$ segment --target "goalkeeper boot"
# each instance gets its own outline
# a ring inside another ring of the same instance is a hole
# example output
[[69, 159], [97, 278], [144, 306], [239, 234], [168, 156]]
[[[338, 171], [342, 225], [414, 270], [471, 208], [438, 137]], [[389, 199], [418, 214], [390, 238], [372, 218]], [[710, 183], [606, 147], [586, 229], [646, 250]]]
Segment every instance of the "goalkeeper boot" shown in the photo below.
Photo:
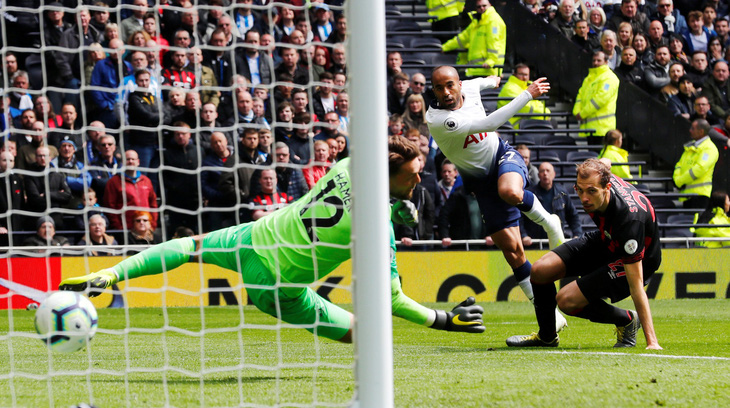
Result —
[[510, 347], [557, 347], [559, 344], [559, 338], [557, 335], [552, 341], [546, 342], [541, 339], [538, 333], [533, 333], [529, 335], [518, 335], [509, 337], [506, 341], [506, 344]]
[[59, 285], [59, 290], [73, 291], [80, 292], [90, 289], [88, 296], [93, 297], [98, 296], [104, 289], [109, 288], [113, 285], [118, 282], [119, 278], [114, 270], [110, 268], [111, 269], [106, 269], [90, 274], [63, 280]]
[[556, 307], [555, 311], [556, 333], [560, 332], [564, 329], [568, 327], [568, 324], [566, 319], [560, 312]]
[[625, 326], [621, 327], [616, 326], [617, 341], [613, 348], [621, 348], [636, 347], [636, 338], [638, 331], [641, 327], [641, 324], [637, 313], [632, 310], [627, 311], [632, 315], [632, 321]]
[[548, 236], [550, 249], [554, 249], [561, 245], [565, 240], [562, 227], [562, 223], [558, 215], [552, 213], [546, 220], [548, 226], [545, 226], [545, 230]]

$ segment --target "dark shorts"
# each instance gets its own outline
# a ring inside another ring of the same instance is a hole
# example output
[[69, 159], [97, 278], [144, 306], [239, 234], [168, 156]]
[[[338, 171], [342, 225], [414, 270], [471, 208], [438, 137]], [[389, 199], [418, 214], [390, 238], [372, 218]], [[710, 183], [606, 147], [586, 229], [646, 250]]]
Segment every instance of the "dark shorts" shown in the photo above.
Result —
[[[562, 260], [566, 266], [566, 277], [579, 277], [576, 282], [583, 295], [590, 301], [595, 299], [608, 298], [614, 303], [626, 298], [631, 294], [622, 260], [609, 251], [601, 240], [599, 231], [592, 231], [572, 240], [566, 242], [553, 250]], [[642, 264], [644, 284], [645, 285], [658, 267], [658, 263], [650, 259], [644, 259]]]
[[528, 188], [527, 179], [528, 171], [522, 156], [511, 146], [500, 138], [500, 144], [492, 167], [493, 171], [489, 174], [466, 176], [462, 174], [462, 179], [466, 190], [475, 194], [486, 228], [487, 236], [510, 227], [518, 226], [521, 215], [520, 211], [500, 198], [498, 191], [498, 180], [501, 175], [510, 172], [518, 173], [523, 179], [523, 189]]

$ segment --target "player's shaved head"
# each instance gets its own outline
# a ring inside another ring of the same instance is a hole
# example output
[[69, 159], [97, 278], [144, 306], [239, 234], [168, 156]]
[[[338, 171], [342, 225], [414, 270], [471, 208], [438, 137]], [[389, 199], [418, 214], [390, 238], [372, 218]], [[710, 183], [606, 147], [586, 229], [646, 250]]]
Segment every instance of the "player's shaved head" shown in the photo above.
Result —
[[463, 102], [461, 92], [461, 84], [458, 73], [455, 68], [448, 66], [439, 66], [432, 71], [432, 87], [440, 106], [439, 107], [443, 109], [456, 110], [462, 107]]

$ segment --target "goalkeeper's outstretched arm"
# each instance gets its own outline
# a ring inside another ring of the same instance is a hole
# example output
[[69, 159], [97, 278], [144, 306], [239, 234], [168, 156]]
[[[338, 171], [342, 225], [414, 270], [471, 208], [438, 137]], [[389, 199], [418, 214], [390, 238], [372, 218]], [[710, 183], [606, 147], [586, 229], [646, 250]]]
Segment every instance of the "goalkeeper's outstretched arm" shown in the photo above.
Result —
[[394, 316], [400, 317], [417, 324], [423, 325], [440, 330], [476, 333], [481, 333], [485, 331], [485, 327], [483, 324], [483, 308], [475, 303], [474, 297], [469, 297], [450, 311], [436, 310], [428, 308], [416, 302], [403, 293], [399, 280], [396, 276], [391, 282], [392, 304], [392, 312]]

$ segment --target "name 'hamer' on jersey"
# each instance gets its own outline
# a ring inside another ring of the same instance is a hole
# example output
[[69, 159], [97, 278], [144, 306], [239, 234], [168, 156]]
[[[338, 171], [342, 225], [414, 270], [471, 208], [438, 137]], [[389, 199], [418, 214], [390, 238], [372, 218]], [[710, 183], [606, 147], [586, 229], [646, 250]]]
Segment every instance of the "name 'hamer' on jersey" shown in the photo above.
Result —
[[489, 115], [485, 113], [480, 94], [481, 90], [495, 88], [496, 84], [493, 78], [478, 78], [462, 81], [462, 89], [463, 103], [462, 107], [456, 110], [441, 109], [435, 100], [426, 113], [426, 119], [430, 133], [447, 158], [456, 166], [460, 173], [470, 175], [484, 175], [489, 174], [495, 164], [495, 157], [499, 144], [498, 136], [494, 131], [520, 110], [532, 97], [529, 92], [525, 91], [508, 104]]

